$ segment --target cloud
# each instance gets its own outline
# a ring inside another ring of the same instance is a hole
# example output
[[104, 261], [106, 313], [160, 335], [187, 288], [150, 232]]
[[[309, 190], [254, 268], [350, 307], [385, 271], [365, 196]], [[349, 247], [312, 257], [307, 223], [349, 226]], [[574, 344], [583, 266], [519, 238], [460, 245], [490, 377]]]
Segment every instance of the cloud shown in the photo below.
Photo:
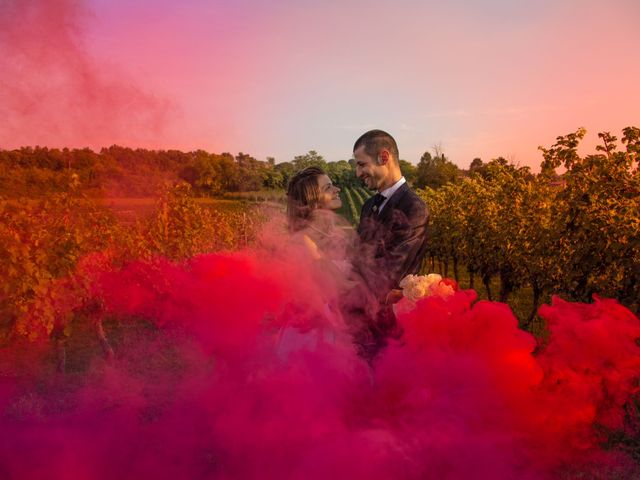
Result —
[[0, 114], [5, 120], [0, 128], [0, 145], [5, 148], [36, 144], [54, 146], [90, 146], [95, 147], [117, 143], [142, 146], [160, 137], [165, 129], [173, 106], [167, 99], [146, 91], [116, 66], [106, 64], [90, 54], [84, 43], [84, 28], [91, 17], [91, 12], [82, 0], [0, 0]]

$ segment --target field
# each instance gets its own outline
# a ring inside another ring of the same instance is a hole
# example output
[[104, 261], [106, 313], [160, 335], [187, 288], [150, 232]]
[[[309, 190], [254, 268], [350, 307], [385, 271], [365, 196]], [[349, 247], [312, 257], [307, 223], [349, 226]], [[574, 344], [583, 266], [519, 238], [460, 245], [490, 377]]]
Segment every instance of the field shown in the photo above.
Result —
[[[151, 216], [158, 204], [158, 199], [150, 198], [105, 198], [100, 200], [99, 204], [109, 209], [117, 216], [119, 220], [129, 224], [137, 220]], [[196, 204], [209, 210], [213, 210], [223, 213], [243, 213], [256, 204], [256, 200], [244, 199], [241, 200], [235, 199], [194, 198]]]
[[[389, 446], [370, 433], [373, 426], [408, 452], [418, 439], [428, 445], [445, 430], [467, 452], [476, 449], [480, 434], [483, 456], [490, 455], [494, 466], [504, 461], [501, 448], [493, 449], [496, 435], [523, 450], [522, 462], [543, 458], [566, 478], [622, 478], [638, 471], [631, 458], [638, 455], [636, 401], [631, 395], [638, 360], [631, 348], [640, 332], [625, 311], [576, 306], [567, 329], [559, 332], [538, 319], [526, 326], [540, 341], [522, 331], [500, 302], [469, 305], [464, 294], [438, 306], [405, 329], [405, 346], [390, 346], [392, 355], [382, 357], [381, 375], [357, 358], [352, 344], [291, 357], [287, 362], [273, 353], [288, 317], [313, 323], [327, 314], [317, 282], [327, 273], [296, 260], [284, 237], [261, 246], [257, 233], [273, 212], [284, 213], [282, 202], [194, 198], [187, 185], [177, 185], [157, 199], [124, 198], [97, 201], [82, 196], [60, 195], [36, 201], [0, 203], [3, 270], [6, 274], [1, 295], [0, 364], [0, 425], [7, 434], [0, 448], [0, 461], [14, 479], [39, 471], [38, 478], [55, 478], [72, 468], [90, 477], [125, 478], [133, 473], [154, 471], [158, 478], [254, 477], [248, 458], [287, 477], [291, 451], [303, 459], [319, 440], [342, 438], [369, 460]], [[355, 226], [363, 203], [372, 194], [361, 188], [344, 188], [342, 214]], [[532, 304], [528, 285], [512, 291], [508, 301], [523, 326]], [[595, 315], [616, 345], [603, 348], [604, 364], [589, 354], [603, 335], [582, 326]], [[322, 454], [329, 463], [361, 473], [363, 462], [343, 461], [330, 440]], [[451, 264], [436, 256], [427, 258], [422, 272], [453, 275]], [[449, 465], [459, 457], [461, 448], [445, 449], [431, 461]], [[469, 288], [470, 277], [464, 263], [457, 268], [461, 288]], [[74, 453], [72, 466], [55, 460], [59, 448]], [[529, 428], [531, 414], [555, 426], [551, 429]], [[614, 458], [614, 465], [602, 475], [601, 456]], [[489, 279], [494, 295], [501, 290], [499, 277]], [[487, 297], [481, 282], [475, 278], [479, 299]], [[622, 411], [625, 416], [621, 424], [609, 420]], [[44, 474], [28, 458], [47, 466]], [[420, 464], [426, 455], [419, 450], [414, 461]], [[621, 451], [628, 454], [620, 465], [615, 464]], [[272, 462], [285, 450], [285, 463]], [[577, 412], [594, 411], [594, 416], [573, 415]], [[435, 214], [444, 212], [434, 198]], [[529, 451], [529, 441], [543, 448]], [[509, 411], [503, 419], [494, 413]], [[536, 471], [535, 461], [526, 468]]]
[[[564, 161], [567, 171], [559, 182], [551, 173], [535, 175], [496, 159], [478, 172], [442, 186], [417, 190], [430, 210], [428, 250], [421, 272], [457, 278], [462, 291], [449, 297], [431, 296], [401, 319], [404, 335], [368, 365], [356, 354], [372, 337], [354, 342], [350, 330], [342, 343], [286, 358], [279, 349], [290, 326], [299, 339], [317, 331], [317, 322], [332, 318], [341, 325], [336, 304], [350, 297], [335, 296], [335, 265], [298, 257], [285, 229], [283, 191], [235, 192], [211, 200], [187, 182], [168, 187], [156, 198], [95, 199], [73, 187], [37, 199], [0, 201], [0, 397], [0, 426], [6, 433], [0, 453], [0, 477], [8, 467], [8, 478], [56, 478], [69, 467], [55, 461], [55, 444], [72, 453], [76, 468], [90, 476], [123, 478], [147, 470], [147, 449], [138, 450], [135, 444], [153, 444], [153, 465], [162, 465], [163, 478], [254, 477], [266, 467], [287, 478], [292, 458], [313, 454], [320, 438], [331, 469], [352, 468], [356, 479], [381, 450], [389, 453], [396, 467], [412, 455], [418, 467], [428, 458], [445, 471], [464, 454], [479, 452], [481, 469], [507, 465], [511, 454], [517, 456], [515, 471], [543, 472], [531, 478], [638, 478], [640, 451], [640, 400], [637, 393], [638, 375], [640, 227], [638, 178], [631, 152], [578, 158], [560, 140], [558, 149], [548, 151], [550, 166]], [[341, 189], [341, 214], [355, 227], [369, 192], [359, 186]], [[343, 449], [361, 451], [366, 462], [353, 462], [332, 451], [335, 438]], [[25, 456], [36, 459], [53, 473], [35, 475]], [[357, 325], [363, 310], [347, 303], [348, 321]], [[475, 467], [451, 478], [473, 478]], [[472, 280], [478, 299], [493, 302], [472, 302]], [[267, 221], [280, 214], [280, 226]], [[245, 460], [257, 458], [258, 470]], [[287, 452], [283, 463], [272, 461]], [[504, 478], [500, 469], [491, 478]]]
[[338, 212], [350, 221], [355, 227], [358, 223], [362, 206], [366, 200], [374, 194], [362, 187], [346, 187], [339, 193], [342, 201], [342, 207]]

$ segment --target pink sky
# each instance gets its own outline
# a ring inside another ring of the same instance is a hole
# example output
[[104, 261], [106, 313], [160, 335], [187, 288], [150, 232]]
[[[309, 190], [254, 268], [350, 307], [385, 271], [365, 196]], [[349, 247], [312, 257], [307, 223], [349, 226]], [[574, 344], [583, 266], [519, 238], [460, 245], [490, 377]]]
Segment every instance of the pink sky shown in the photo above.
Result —
[[0, 53], [5, 53], [0, 68], [0, 114], [11, 120], [0, 124], [0, 148], [13, 148], [21, 145], [88, 146], [94, 148], [115, 143], [133, 146], [239, 152], [285, 161], [314, 148], [328, 160], [349, 158], [353, 141], [368, 128], [383, 128], [396, 136], [402, 157], [414, 163], [437, 143], [456, 164], [466, 168], [475, 155], [487, 160], [501, 155], [537, 170], [541, 158], [536, 146], [553, 144], [555, 137], [583, 126], [589, 131], [585, 154], [597, 140], [596, 132], [608, 129], [619, 136], [622, 127], [640, 124], [640, 64], [636, 58], [640, 47], [640, 5], [635, 1], [517, 1], [509, 0], [430, 2], [399, 0], [395, 2], [286, 0], [186, 1], [182, 2], [103, 0], [21, 0], [0, 3]]

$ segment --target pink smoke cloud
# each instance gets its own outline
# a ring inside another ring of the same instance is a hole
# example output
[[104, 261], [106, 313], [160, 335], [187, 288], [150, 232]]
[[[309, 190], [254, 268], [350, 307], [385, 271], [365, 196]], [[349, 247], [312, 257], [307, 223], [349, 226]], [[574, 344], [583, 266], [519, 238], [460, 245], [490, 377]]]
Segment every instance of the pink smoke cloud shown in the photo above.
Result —
[[57, 147], [87, 146], [98, 147], [114, 144], [139, 145], [149, 144], [160, 137], [167, 124], [172, 107], [169, 101], [143, 89], [140, 81], [132, 80], [116, 66], [103, 63], [91, 56], [85, 47], [84, 37], [85, 27], [92, 15], [82, 0], [7, 0], [0, 3], [0, 114], [4, 120], [0, 130], [0, 143], [4, 148], [36, 144]]
[[535, 355], [536, 339], [518, 328], [517, 319], [505, 304], [477, 301], [473, 291], [459, 291], [449, 298], [429, 297], [398, 317], [406, 332], [400, 342], [389, 346], [371, 371], [349, 343], [329, 343], [279, 356], [274, 349], [281, 317], [295, 310], [299, 326], [314, 325], [331, 294], [313, 265], [288, 250], [288, 257], [251, 252], [199, 256], [182, 265], [162, 261], [133, 263], [95, 276], [107, 310], [120, 318], [151, 324], [126, 342], [116, 345], [116, 361], [109, 365], [97, 359], [84, 375], [55, 380], [46, 372], [12, 376], [11, 354], [2, 363], [0, 463], [5, 478], [120, 478], [142, 476], [157, 478], [323, 478], [552, 479], [571, 471], [606, 479], [608, 474], [631, 475], [638, 468], [621, 453], [601, 450], [597, 424], [619, 429], [620, 409], [633, 393], [638, 370], [640, 325], [632, 314], [612, 300], [587, 305], [556, 301], [540, 311], [550, 325], [550, 336], [544, 349]]

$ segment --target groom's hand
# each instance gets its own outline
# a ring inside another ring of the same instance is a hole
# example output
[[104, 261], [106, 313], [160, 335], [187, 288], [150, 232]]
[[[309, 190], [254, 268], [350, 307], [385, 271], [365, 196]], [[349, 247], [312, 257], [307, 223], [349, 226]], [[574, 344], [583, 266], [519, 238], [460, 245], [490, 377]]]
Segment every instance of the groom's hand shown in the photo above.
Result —
[[387, 305], [391, 305], [396, 303], [400, 301], [403, 297], [403, 293], [401, 289], [391, 289], [393, 290], [389, 291], [384, 300], [384, 304]]

